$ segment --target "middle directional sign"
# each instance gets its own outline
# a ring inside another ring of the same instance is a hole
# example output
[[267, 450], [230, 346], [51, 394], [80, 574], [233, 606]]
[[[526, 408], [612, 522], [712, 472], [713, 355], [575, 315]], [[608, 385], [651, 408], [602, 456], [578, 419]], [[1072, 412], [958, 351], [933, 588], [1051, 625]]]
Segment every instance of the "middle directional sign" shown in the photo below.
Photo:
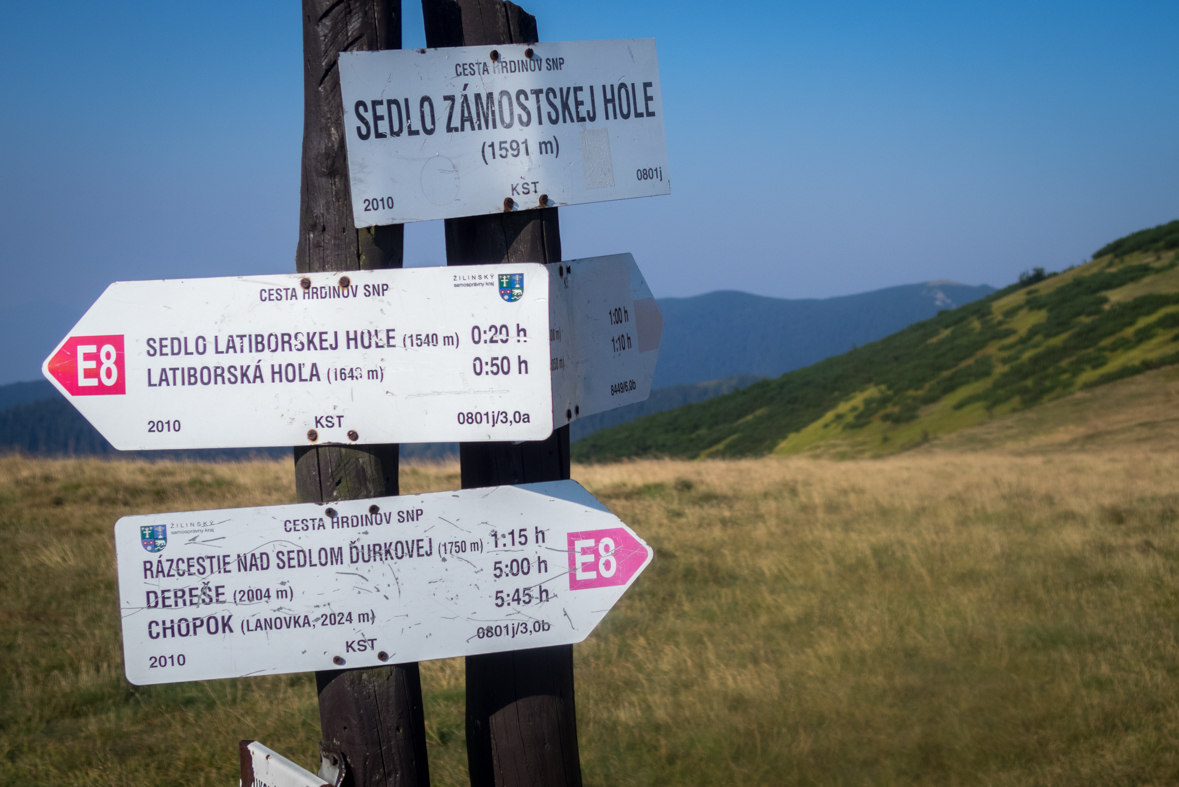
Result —
[[663, 322], [657, 306], [630, 254], [545, 265], [535, 263], [117, 283], [110, 286], [44, 363], [43, 374], [119, 450], [255, 447], [288, 445], [540, 440], [575, 418], [644, 400], [649, 394]]
[[340, 502], [124, 517], [114, 526], [126, 675], [136, 685], [350, 668], [576, 643], [584, 640], [654, 557], [649, 546], [573, 480]]

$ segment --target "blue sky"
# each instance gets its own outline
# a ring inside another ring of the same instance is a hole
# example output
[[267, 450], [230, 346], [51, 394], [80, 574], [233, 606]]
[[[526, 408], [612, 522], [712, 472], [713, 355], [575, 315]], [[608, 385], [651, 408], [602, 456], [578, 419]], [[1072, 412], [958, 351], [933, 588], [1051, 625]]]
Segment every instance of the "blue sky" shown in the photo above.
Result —
[[[1004, 285], [1034, 265], [1057, 269], [1086, 260], [1099, 246], [1127, 232], [1179, 218], [1179, 2], [802, 3], [527, 2], [545, 40], [654, 37], [658, 43], [672, 186], [672, 196], [565, 208], [560, 221], [566, 258], [632, 251], [657, 296], [686, 296], [725, 288], [789, 298], [832, 296], [933, 279]], [[0, 62], [6, 75], [0, 106], [0, 266], [10, 293], [1, 315], [0, 384], [39, 377], [39, 363], [110, 281], [114, 280], [293, 271], [302, 116], [300, 5], [288, 2], [126, 3], [73, 2], [13, 4], [0, 31]], [[444, 252], [440, 221], [407, 228], [407, 264], [441, 264]], [[420, 5], [406, 3], [404, 44], [424, 46]]]

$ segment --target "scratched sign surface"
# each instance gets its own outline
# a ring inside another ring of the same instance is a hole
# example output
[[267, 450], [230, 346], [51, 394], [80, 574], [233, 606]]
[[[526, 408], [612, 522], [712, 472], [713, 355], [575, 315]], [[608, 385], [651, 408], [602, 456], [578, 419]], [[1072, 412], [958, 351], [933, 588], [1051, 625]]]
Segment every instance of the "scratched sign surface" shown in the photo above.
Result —
[[113, 283], [44, 362], [43, 374], [119, 450], [245, 447], [287, 445], [545, 439], [553, 429], [548, 347], [549, 283], [545, 265], [525, 264], [130, 282]]
[[670, 193], [661, 91], [654, 38], [341, 53], [339, 60], [346, 140], [355, 223], [357, 227], [457, 217], [666, 194]]
[[126, 675], [136, 685], [361, 667], [582, 642], [653, 558], [649, 546], [573, 480], [363, 500], [124, 517], [114, 526]]
[[286, 445], [540, 440], [576, 418], [645, 400], [650, 392], [662, 327], [660, 311], [632, 257], [628, 254], [541, 265], [536, 263], [113, 283], [42, 365], [45, 376], [119, 450], [224, 448]]

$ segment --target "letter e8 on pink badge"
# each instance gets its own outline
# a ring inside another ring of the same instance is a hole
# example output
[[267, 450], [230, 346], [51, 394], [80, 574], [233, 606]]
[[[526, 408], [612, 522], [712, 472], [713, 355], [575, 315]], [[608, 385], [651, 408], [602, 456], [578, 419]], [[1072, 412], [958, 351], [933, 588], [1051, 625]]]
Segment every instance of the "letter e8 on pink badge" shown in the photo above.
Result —
[[570, 590], [576, 590], [625, 585], [641, 570], [649, 555], [648, 548], [634, 538], [623, 527], [597, 530], [575, 532], [567, 534]]

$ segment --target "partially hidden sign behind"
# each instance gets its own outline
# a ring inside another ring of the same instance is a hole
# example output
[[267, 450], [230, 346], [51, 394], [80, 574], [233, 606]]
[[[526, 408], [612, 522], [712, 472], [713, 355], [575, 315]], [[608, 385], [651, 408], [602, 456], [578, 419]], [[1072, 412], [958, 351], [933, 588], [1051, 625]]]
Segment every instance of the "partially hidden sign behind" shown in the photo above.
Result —
[[240, 753], [242, 777], [240, 787], [332, 787], [322, 778], [301, 767], [292, 761], [256, 741], [241, 741]]
[[357, 227], [479, 215], [670, 193], [661, 91], [654, 38], [341, 53], [339, 59], [345, 131], [354, 218]]
[[539, 440], [575, 418], [644, 400], [649, 393], [663, 323], [657, 305], [630, 254], [542, 265], [537, 263], [113, 283], [42, 365], [44, 374], [118, 450], [254, 447], [287, 445]]
[[[583, 641], [654, 557], [650, 547], [573, 480], [340, 502], [123, 517], [114, 527], [125, 663], [127, 678], [136, 685], [362, 667], [574, 643]], [[166, 543], [160, 550], [140, 537], [147, 530], [166, 531]]]

